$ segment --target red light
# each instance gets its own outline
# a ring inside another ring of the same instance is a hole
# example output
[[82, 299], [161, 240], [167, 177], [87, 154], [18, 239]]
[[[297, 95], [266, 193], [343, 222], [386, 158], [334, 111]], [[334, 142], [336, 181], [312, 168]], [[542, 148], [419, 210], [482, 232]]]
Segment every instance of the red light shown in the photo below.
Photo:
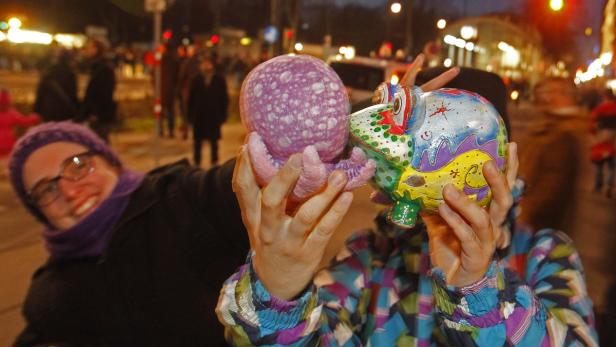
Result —
[[286, 38], [289, 39], [293, 38], [293, 30], [286, 30], [285, 33]]
[[212, 44], [216, 44], [218, 43], [220, 39], [219, 35], [212, 35], [210, 39], [210, 40]]
[[172, 38], [173, 34], [171, 30], [167, 30], [163, 32], [163, 36], [162, 34], [164, 40], [170, 40]]
[[385, 44], [388, 49], [392, 49], [393, 48], [393, 44], [390, 42], [386, 42]]

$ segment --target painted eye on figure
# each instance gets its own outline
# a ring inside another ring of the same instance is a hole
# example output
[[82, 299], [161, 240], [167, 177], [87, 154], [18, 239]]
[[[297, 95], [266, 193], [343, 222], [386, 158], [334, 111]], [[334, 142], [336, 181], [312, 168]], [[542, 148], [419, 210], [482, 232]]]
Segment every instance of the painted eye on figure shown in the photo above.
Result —
[[387, 84], [388, 83], [381, 83], [377, 88], [375, 91], [371, 100], [373, 104], [379, 104], [388, 103], [389, 101], [389, 88]]
[[394, 120], [397, 125], [402, 126], [405, 121], [406, 116], [409, 109], [409, 100], [410, 96], [407, 88], [402, 88], [397, 91], [393, 97], [393, 116]]

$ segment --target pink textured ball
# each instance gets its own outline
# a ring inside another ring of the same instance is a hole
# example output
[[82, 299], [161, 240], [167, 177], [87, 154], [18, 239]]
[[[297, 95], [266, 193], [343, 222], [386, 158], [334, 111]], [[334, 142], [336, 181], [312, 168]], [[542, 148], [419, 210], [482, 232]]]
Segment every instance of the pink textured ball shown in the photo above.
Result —
[[240, 95], [240, 114], [249, 131], [254, 131], [260, 135], [274, 161], [283, 162], [294, 153], [302, 152], [308, 145], [314, 145], [321, 159], [325, 162], [330, 162], [342, 153], [348, 138], [348, 118], [350, 106], [348, 97], [342, 82], [335, 72], [324, 62], [314, 57], [303, 55], [286, 55], [276, 57], [261, 64], [250, 72], [243, 83]]

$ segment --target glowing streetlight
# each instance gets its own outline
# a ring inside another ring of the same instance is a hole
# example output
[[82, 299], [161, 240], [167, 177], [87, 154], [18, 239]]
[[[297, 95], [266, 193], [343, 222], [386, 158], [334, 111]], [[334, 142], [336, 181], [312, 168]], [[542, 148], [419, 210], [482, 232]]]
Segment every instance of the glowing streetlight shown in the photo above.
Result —
[[8, 24], [10, 28], [14, 29], [18, 29], [21, 27], [22, 23], [22, 22], [19, 18], [13, 17], [8, 20]]
[[463, 39], [468, 40], [472, 39], [472, 38], [476, 37], [477, 33], [477, 29], [472, 26], [463, 26], [460, 31], [460, 34]]
[[402, 6], [399, 2], [395, 2], [391, 4], [390, 8], [391, 12], [396, 14], [400, 12], [402, 8]]
[[551, 10], [556, 11], [560, 11], [563, 9], [564, 5], [564, 1], [562, 0], [550, 0], [550, 3], [549, 3]]
[[302, 51], [304, 47], [302, 43], [298, 42], [294, 45], [295, 50], [299, 52], [300, 51]]
[[446, 27], [447, 23], [448, 22], [444, 19], [439, 19], [437, 22], [437, 28], [442, 30], [443, 29]]

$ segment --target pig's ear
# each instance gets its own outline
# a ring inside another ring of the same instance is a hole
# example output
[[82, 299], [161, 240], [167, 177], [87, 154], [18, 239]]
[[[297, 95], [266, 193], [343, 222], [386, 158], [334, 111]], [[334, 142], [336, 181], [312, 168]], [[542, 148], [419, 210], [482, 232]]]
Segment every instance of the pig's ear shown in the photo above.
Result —
[[251, 132], [248, 137], [247, 147], [253, 168], [260, 184], [268, 184], [277, 172], [279, 168], [277, 166], [267, 148], [260, 135], [255, 132]]

